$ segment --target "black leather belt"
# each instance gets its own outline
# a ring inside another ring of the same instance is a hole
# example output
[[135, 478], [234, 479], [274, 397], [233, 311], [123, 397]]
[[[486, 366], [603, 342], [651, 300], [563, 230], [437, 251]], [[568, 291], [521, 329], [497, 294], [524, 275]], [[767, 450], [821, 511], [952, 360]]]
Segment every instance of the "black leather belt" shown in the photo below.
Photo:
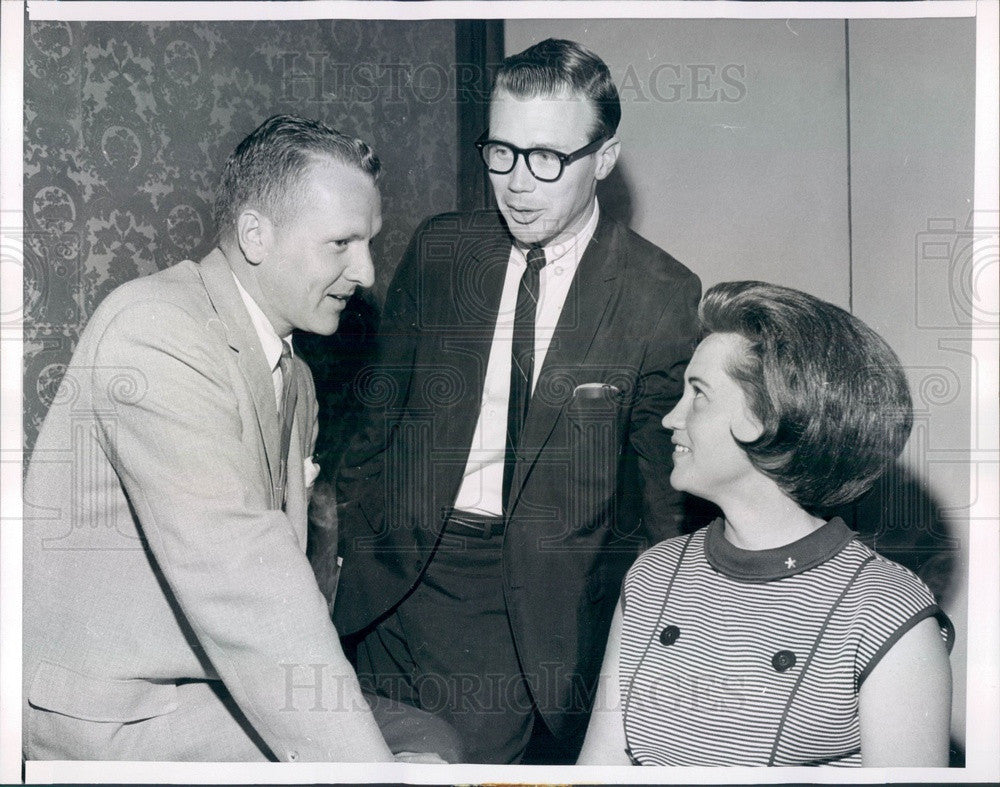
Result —
[[455, 535], [477, 537], [487, 539], [502, 533], [504, 528], [504, 517], [496, 516], [481, 515], [465, 511], [451, 510], [446, 517], [444, 527], [446, 532]]

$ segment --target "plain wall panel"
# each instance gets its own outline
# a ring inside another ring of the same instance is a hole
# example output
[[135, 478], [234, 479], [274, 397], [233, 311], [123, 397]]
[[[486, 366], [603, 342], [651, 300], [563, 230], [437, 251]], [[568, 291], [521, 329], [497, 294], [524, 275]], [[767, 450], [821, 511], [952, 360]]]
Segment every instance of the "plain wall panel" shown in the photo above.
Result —
[[[850, 23], [852, 247], [855, 313], [881, 332], [910, 368], [918, 406], [927, 416], [929, 453], [969, 448], [970, 309], [971, 259], [967, 226], [972, 210], [973, 176], [974, 20], [855, 20]], [[948, 484], [938, 491], [953, 505], [968, 505], [967, 490]]]
[[[907, 369], [914, 398], [916, 424], [904, 460], [918, 482], [917, 494], [905, 489], [888, 490], [887, 499], [902, 500], [902, 513], [909, 515], [910, 541], [915, 545], [967, 541], [971, 487], [980, 476], [995, 484], [995, 468], [988, 475], [971, 473], [969, 450], [972, 433], [972, 387], [977, 371], [972, 365], [970, 316], [974, 277], [970, 225], [973, 190], [975, 45], [974, 19], [935, 20], [854, 20], [849, 23], [853, 301], [855, 313], [878, 330], [898, 353]], [[964, 738], [965, 711], [966, 587], [952, 580], [946, 588], [944, 605], [956, 624], [957, 637], [952, 659], [955, 683], [953, 729], [959, 739]], [[967, 550], [961, 548], [950, 574], [966, 576]]]
[[847, 161], [844, 23], [838, 20], [507, 20], [506, 49], [510, 55], [548, 36], [573, 39], [592, 49], [607, 62], [623, 99], [622, 152], [618, 170], [601, 194], [604, 208], [628, 219], [635, 230], [667, 250], [700, 275], [706, 287], [725, 279], [756, 278], [795, 286], [846, 307], [848, 303]]

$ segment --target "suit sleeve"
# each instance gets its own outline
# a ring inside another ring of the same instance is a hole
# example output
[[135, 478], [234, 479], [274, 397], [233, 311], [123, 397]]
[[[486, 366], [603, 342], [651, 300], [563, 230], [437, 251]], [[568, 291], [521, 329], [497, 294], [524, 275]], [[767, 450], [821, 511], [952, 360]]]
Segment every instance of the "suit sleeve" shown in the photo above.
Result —
[[351, 441], [340, 463], [336, 488], [337, 507], [341, 522], [341, 539], [351, 536], [352, 528], [363, 522], [373, 529], [379, 529], [385, 506], [383, 476], [386, 451], [395, 425], [407, 400], [421, 323], [420, 304], [421, 250], [428, 225], [424, 223], [414, 234], [397, 268], [389, 288], [378, 329], [378, 345], [375, 363], [362, 371], [356, 382], [356, 390], [365, 408], [360, 428]]
[[[232, 351], [179, 307], [157, 303], [132, 304], [115, 317], [99, 341], [93, 387], [104, 398], [96, 402], [99, 435], [132, 504], [150, 552], [205, 654], [252, 726], [279, 760], [344, 761], [384, 761], [391, 758], [345, 656], [307, 561], [284, 513], [270, 508], [268, 491], [247, 441], [260, 439], [252, 416], [239, 412], [234, 365], [222, 353]], [[254, 424], [254, 435], [243, 435], [245, 424]]]
[[637, 462], [642, 493], [643, 531], [651, 544], [681, 534], [684, 516], [683, 496], [669, 485], [669, 477], [672, 470], [672, 447], [670, 432], [661, 425], [662, 417], [673, 408], [683, 394], [683, 375], [697, 339], [697, 309], [701, 293], [700, 280], [693, 274], [689, 274], [676, 285], [655, 326], [639, 375], [637, 399], [632, 410], [629, 442]]

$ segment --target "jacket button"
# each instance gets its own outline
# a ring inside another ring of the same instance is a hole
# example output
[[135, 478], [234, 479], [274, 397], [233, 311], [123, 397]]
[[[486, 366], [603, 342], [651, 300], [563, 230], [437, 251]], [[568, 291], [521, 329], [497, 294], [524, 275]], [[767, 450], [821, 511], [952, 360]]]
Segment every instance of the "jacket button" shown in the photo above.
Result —
[[664, 646], [670, 646], [680, 637], [680, 629], [674, 625], [669, 625], [660, 632], [659, 639]]
[[794, 653], [788, 650], [782, 650], [775, 653], [772, 658], [771, 662], [774, 669], [779, 672], [784, 672], [796, 664], [796, 657]]
[[297, 761], [299, 756], [298, 752], [293, 750], [288, 752], [288, 757], [289, 761]]
[[416, 559], [413, 564], [414, 570], [418, 572], [421, 570], [422, 566], [423, 565], [421, 560], [420, 559]]

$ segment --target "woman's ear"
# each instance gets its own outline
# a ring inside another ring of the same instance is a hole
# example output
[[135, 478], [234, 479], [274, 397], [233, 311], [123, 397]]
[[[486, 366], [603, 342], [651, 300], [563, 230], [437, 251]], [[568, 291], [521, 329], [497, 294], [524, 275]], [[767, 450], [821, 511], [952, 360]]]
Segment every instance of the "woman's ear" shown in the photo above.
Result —
[[763, 433], [764, 429], [763, 425], [760, 421], [750, 410], [744, 400], [740, 413], [735, 416], [731, 425], [731, 432], [735, 438], [741, 442], [752, 442], [758, 439]]

